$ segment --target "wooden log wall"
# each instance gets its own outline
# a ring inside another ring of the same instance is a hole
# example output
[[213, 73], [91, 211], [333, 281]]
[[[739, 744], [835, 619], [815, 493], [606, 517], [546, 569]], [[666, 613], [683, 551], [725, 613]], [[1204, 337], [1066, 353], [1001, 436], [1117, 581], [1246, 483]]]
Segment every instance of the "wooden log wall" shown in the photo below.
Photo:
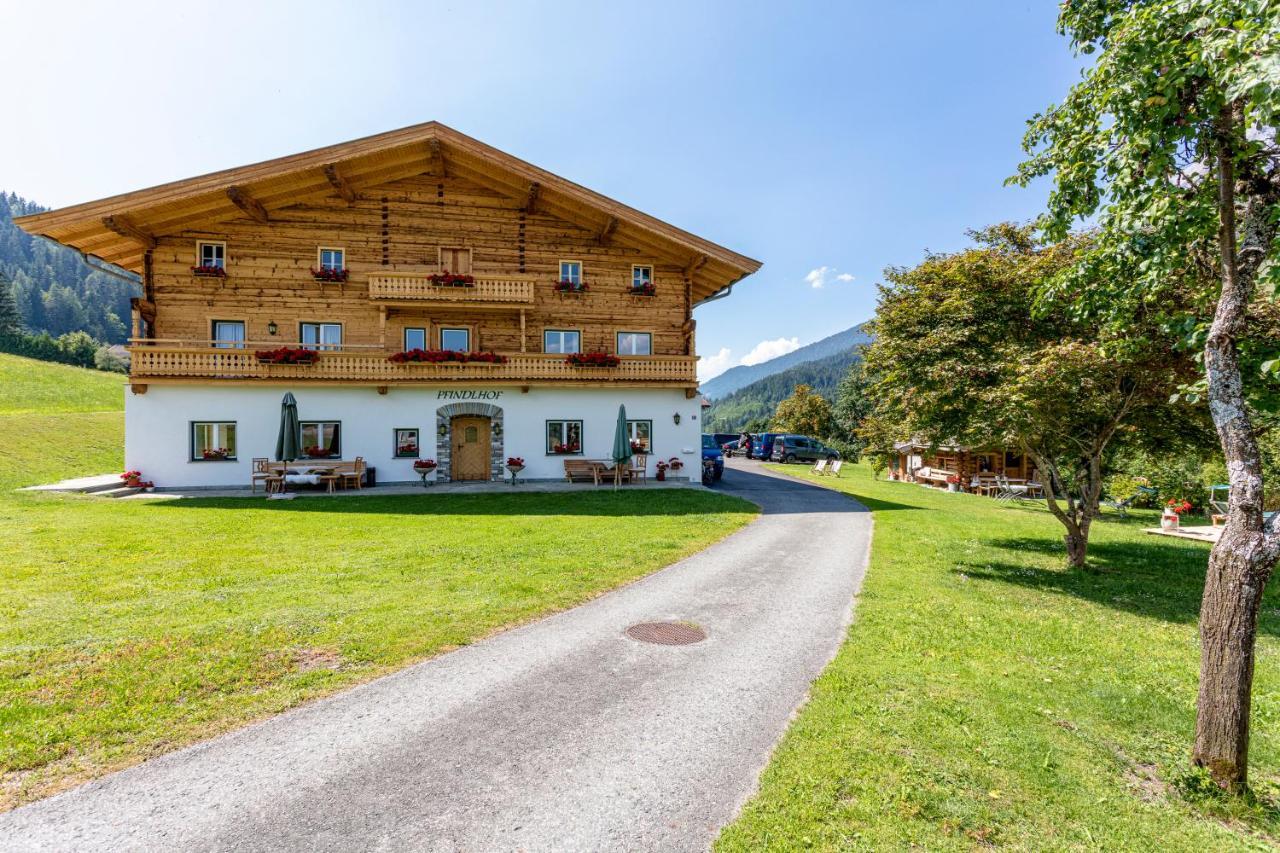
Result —
[[[442, 246], [471, 249], [473, 275], [520, 276], [536, 281], [534, 305], [525, 308], [526, 351], [542, 352], [543, 328], [581, 329], [584, 350], [615, 351], [616, 331], [652, 332], [654, 355], [685, 355], [689, 341], [690, 296], [683, 269], [557, 218], [521, 209], [522, 203], [460, 178], [422, 175], [366, 190], [351, 204], [338, 197], [273, 211], [265, 224], [246, 217], [224, 223], [215, 231], [190, 231], [158, 238], [151, 267], [156, 312], [156, 336], [207, 341], [213, 320], [244, 320], [249, 341], [296, 341], [300, 322], [341, 322], [344, 344], [379, 344], [383, 332], [379, 306], [368, 298], [366, 275], [389, 270], [436, 270]], [[472, 348], [514, 352], [522, 350], [520, 309], [478, 310], [425, 303], [411, 306], [386, 306], [386, 347], [400, 350], [404, 327], [472, 326], [476, 331]], [[351, 274], [346, 283], [317, 282], [312, 275], [319, 246], [343, 247]], [[199, 240], [226, 241], [226, 278], [193, 277]], [[554, 289], [561, 260], [580, 260], [590, 291], [580, 296], [559, 295]], [[651, 298], [629, 295], [633, 263], [653, 266], [657, 294]], [[270, 321], [279, 327], [274, 340], [267, 334]]]

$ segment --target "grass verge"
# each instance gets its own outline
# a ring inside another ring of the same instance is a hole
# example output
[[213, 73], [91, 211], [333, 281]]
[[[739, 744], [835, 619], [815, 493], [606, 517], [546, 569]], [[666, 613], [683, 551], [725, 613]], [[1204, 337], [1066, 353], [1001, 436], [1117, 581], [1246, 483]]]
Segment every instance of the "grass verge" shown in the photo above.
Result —
[[993, 500], [874, 479], [862, 464], [838, 480], [780, 470], [850, 493], [873, 510], [875, 527], [870, 566], [847, 641], [812, 690], [811, 699], [784, 738], [762, 779], [761, 790], [717, 842], [717, 850], [969, 849], [993, 845], [1011, 849], [1270, 849], [1280, 835], [1280, 756], [1276, 725], [1280, 715], [1280, 608], [1274, 587], [1263, 602], [1256, 674], [1251, 765], [1254, 798], [1228, 801], [1207, 793], [1187, 764], [1194, 722], [1198, 659], [1196, 623], [1208, 549], [1203, 544], [1145, 535], [1139, 529], [1158, 523], [1149, 511], [1123, 521], [1108, 513], [1093, 529], [1091, 556], [1099, 574], [1067, 572], [1060, 525], [1040, 506], [1005, 506]]

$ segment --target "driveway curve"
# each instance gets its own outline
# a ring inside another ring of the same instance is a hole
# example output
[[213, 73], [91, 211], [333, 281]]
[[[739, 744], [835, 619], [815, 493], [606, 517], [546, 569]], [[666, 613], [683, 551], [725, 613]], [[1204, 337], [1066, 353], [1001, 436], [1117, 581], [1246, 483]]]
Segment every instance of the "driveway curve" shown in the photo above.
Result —
[[[840, 644], [864, 572], [871, 531], [871, 513], [842, 494], [769, 473], [753, 463], [733, 461], [720, 488], [761, 505], [761, 518], [705, 551], [579, 607], [504, 633], [364, 685], [0, 816], [0, 850], [570, 850], [704, 850], [756, 787], [757, 779], [796, 708]], [[693, 621], [707, 632], [707, 639], [692, 646], [663, 646], [636, 642], [624, 633], [634, 623], [661, 620]]]

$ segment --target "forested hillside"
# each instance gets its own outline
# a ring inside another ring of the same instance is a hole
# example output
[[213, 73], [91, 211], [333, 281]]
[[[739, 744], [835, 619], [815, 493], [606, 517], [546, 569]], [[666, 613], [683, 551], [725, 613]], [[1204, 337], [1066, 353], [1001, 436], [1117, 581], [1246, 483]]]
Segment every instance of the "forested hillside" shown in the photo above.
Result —
[[119, 343], [126, 339], [130, 297], [138, 295], [138, 290], [125, 281], [92, 270], [74, 251], [29, 235], [13, 224], [12, 217], [40, 212], [46, 209], [15, 194], [0, 191], [0, 281], [9, 280], [24, 327], [31, 332], [47, 332], [54, 336], [82, 330], [102, 342]]
[[860, 348], [850, 348], [832, 355], [803, 363], [756, 381], [718, 400], [714, 400], [704, 416], [705, 429], [710, 432], [737, 432], [753, 421], [767, 420], [773, 415], [778, 403], [792, 394], [796, 385], [807, 384], [817, 393], [834, 403], [837, 387], [851, 365], [859, 356]]
[[722, 398], [757, 381], [801, 364], [829, 358], [870, 342], [871, 338], [865, 331], [862, 325], [858, 325], [815, 342], [783, 355], [758, 364], [736, 366], [701, 384], [700, 391], [712, 400]]

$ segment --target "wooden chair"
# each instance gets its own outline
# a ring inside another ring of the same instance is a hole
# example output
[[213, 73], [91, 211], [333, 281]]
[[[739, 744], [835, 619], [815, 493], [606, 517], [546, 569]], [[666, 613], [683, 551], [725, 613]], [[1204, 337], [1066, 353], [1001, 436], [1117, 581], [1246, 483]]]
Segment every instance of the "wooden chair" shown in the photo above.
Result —
[[357, 456], [350, 469], [341, 471], [339, 475], [345, 489], [349, 482], [353, 481], [357, 490], [362, 489], [362, 487], [365, 471], [365, 461], [362, 456]]
[[582, 459], [567, 459], [563, 460], [566, 481], [571, 482], [589, 480], [599, 486], [599, 477], [597, 464], [591, 461]]
[[647, 455], [643, 454], [635, 454], [632, 458], [630, 467], [627, 472], [628, 480], [631, 482], [638, 480], [644, 481], [647, 485]]
[[825, 458], [817, 461], [811, 473], [819, 475], [825, 475], [828, 462]]
[[272, 475], [269, 468], [269, 458], [252, 458], [251, 491], [256, 493], [256, 486], [260, 481], [264, 483], [264, 490]]
[[319, 475], [320, 482], [325, 486], [326, 492], [331, 493], [335, 492], [335, 488], [338, 482], [344, 475], [335, 469], [335, 470]]

